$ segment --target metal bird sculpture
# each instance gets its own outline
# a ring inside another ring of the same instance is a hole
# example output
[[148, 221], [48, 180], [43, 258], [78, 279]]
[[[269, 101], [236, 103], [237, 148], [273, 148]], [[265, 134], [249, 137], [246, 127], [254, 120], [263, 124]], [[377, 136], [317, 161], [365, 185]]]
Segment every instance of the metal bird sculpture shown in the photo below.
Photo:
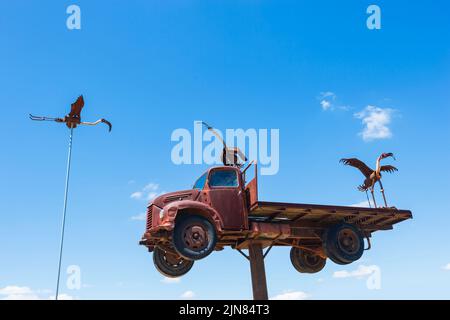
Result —
[[240, 149], [236, 147], [227, 147], [225, 142], [221, 136], [213, 127], [209, 125], [205, 122], [201, 122], [204, 126], [216, 136], [223, 144], [222, 159], [224, 166], [234, 166], [240, 168], [245, 164], [248, 160], [244, 153]]
[[[392, 173], [399, 170], [397, 168], [391, 165], [385, 165], [381, 166], [381, 160], [386, 158], [391, 157], [395, 160], [394, 154], [390, 153], [383, 153], [376, 159], [376, 169], [374, 170], [368, 167], [365, 163], [360, 160], [356, 158], [341, 159], [340, 162], [346, 165], [354, 167], [360, 170], [365, 177], [364, 183], [362, 185], [358, 186], [358, 190], [368, 193], [366, 191], [370, 190], [374, 204], [375, 208], [377, 207], [375, 198], [374, 193], [374, 187], [377, 182], [379, 183], [381, 191], [384, 201], [386, 207], [388, 207], [385, 195], [383, 186], [381, 182], [381, 172], [385, 172]], [[370, 206], [370, 200], [369, 203]]]
[[109, 131], [113, 130], [112, 129], [112, 124], [107, 120], [102, 118], [96, 121], [92, 122], [82, 122], [80, 114], [84, 106], [84, 99], [82, 95], [80, 95], [75, 102], [71, 104], [71, 108], [70, 113], [63, 118], [52, 118], [50, 117], [29, 115], [31, 120], [38, 121], [54, 121], [60, 123], [65, 123], [68, 128], [75, 128], [79, 125], [87, 125], [94, 126], [100, 123], [104, 123], [109, 126]]

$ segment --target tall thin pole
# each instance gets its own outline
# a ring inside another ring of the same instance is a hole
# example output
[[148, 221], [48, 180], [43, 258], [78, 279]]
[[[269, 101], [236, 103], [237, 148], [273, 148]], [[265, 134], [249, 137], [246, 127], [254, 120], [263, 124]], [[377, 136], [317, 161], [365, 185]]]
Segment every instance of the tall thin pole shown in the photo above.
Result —
[[252, 283], [253, 295], [254, 300], [268, 300], [268, 294], [266, 278], [263, 252], [262, 245], [259, 243], [251, 241], [249, 245], [249, 256], [251, 272]]
[[69, 145], [67, 165], [66, 178], [65, 186], [64, 203], [62, 221], [61, 231], [60, 248], [59, 256], [58, 271], [57, 279], [56, 290], [55, 300], [58, 300], [59, 288], [61, 268], [63, 248], [64, 242], [65, 222], [66, 216], [67, 202], [68, 196], [69, 180], [71, 163], [72, 143], [73, 131], [73, 127], [71, 127], [70, 130]]

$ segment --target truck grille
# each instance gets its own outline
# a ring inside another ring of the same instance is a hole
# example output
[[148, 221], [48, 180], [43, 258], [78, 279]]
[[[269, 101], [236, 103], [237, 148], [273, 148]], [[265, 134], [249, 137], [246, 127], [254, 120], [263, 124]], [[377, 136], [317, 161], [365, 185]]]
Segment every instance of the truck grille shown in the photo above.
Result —
[[152, 228], [153, 224], [152, 207], [153, 206], [149, 206], [147, 210], [147, 222], [146, 229], [149, 230]]
[[191, 197], [191, 193], [183, 193], [185, 194], [180, 194], [173, 196], [168, 196], [164, 199], [164, 203], [166, 204], [175, 201], [180, 201], [188, 198]]

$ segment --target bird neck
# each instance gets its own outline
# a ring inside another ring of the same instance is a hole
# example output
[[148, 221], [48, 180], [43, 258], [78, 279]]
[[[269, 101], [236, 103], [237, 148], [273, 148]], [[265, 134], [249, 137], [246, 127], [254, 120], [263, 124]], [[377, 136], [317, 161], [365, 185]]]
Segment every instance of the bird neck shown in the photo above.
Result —
[[381, 169], [381, 156], [377, 158], [376, 165], [376, 170], [375, 170], [378, 177], [380, 175]]

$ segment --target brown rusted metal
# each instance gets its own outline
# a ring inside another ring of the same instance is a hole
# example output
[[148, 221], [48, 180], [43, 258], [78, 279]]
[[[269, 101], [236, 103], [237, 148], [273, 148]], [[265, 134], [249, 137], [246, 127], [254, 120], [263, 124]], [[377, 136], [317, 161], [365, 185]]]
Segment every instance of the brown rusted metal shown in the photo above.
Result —
[[[266, 255], [273, 246], [288, 246], [297, 248], [306, 254], [312, 255], [318, 259], [327, 259], [327, 254], [322, 244], [323, 234], [332, 226], [342, 223], [355, 225], [368, 240], [374, 231], [391, 229], [394, 224], [412, 218], [412, 211], [393, 208], [371, 208], [293, 203], [267, 202], [258, 200], [257, 173], [251, 181], [246, 184], [245, 174], [249, 166], [242, 173], [238, 167], [224, 166], [209, 169], [206, 173], [206, 180], [203, 188], [173, 192], [157, 197], [148, 205], [146, 230], [140, 243], [146, 246], [150, 251], [158, 247], [170, 247], [172, 243], [172, 233], [177, 222], [177, 217], [188, 215], [199, 215], [209, 220], [216, 229], [217, 239], [215, 250], [221, 250], [227, 245], [243, 254], [242, 249], [249, 249], [249, 255], [244, 255], [250, 260], [254, 298], [258, 300], [267, 299], [267, 290], [265, 274], [263, 249], [267, 247]], [[197, 225], [188, 225], [183, 232], [184, 243], [188, 248], [197, 249], [206, 247], [208, 243], [208, 233]], [[237, 175], [238, 186], [210, 186], [210, 176], [219, 171], [229, 171]], [[343, 228], [338, 237], [340, 246], [350, 253], [355, 253], [361, 248], [355, 235]]]
[[269, 245], [274, 238], [279, 238], [274, 244], [284, 246], [288, 243], [293, 246], [298, 241], [313, 239], [320, 244], [320, 236], [325, 229], [334, 224], [344, 222], [353, 224], [368, 234], [381, 230], [391, 229], [394, 224], [412, 218], [411, 211], [392, 208], [365, 208], [342, 206], [258, 201], [257, 188], [257, 175], [245, 187], [243, 175], [237, 167], [214, 167], [207, 171], [208, 175], [217, 170], [232, 170], [238, 174], [239, 186], [214, 188], [209, 186], [209, 178], [207, 179], [203, 190], [185, 190], [166, 194], [154, 199], [148, 208], [147, 227], [143, 237], [146, 246], [153, 246], [161, 241], [166, 242], [171, 242], [171, 233], [175, 225], [177, 216], [181, 214], [193, 214], [205, 217], [215, 226], [218, 236], [217, 249], [239, 243], [238, 247], [247, 248], [250, 240], [255, 239], [263, 241], [265, 245]]
[[261, 243], [253, 240], [249, 246], [249, 256], [251, 272], [253, 295], [254, 300], [268, 300], [268, 294], [266, 278], [264, 260], [264, 256], [262, 247]]
[[241, 168], [248, 160], [244, 153], [240, 149], [236, 147], [228, 147], [224, 139], [213, 127], [209, 125], [205, 122], [201, 122], [209, 131], [213, 133], [216, 137], [223, 145], [222, 156], [221, 155], [222, 163], [226, 166], [231, 166]]
[[112, 124], [107, 120], [102, 118], [96, 121], [92, 122], [81, 122], [81, 112], [84, 106], [84, 100], [83, 95], [80, 95], [75, 102], [71, 104], [71, 109], [69, 113], [63, 118], [52, 118], [50, 117], [29, 115], [30, 119], [36, 121], [54, 121], [60, 123], [65, 123], [69, 129], [74, 129], [79, 125], [83, 125], [94, 126], [100, 123], [105, 123], [108, 127], [110, 132], [112, 128]]
[[[358, 186], [358, 190], [361, 191], [366, 192], [370, 190], [374, 204], [375, 209], [377, 207], [375, 198], [374, 193], [374, 187], [377, 182], [379, 183], [384, 202], [386, 207], [388, 207], [383, 187], [381, 181], [381, 172], [387, 172], [392, 173], [399, 170], [396, 167], [388, 165], [381, 166], [380, 162], [384, 159], [390, 157], [395, 158], [392, 153], [383, 153], [377, 158], [376, 165], [376, 169], [374, 170], [368, 167], [365, 163], [360, 160], [356, 158], [344, 158], [339, 161], [345, 165], [352, 166], [360, 170], [366, 179], [364, 181], [362, 185]], [[370, 199], [369, 202], [370, 205]]]

